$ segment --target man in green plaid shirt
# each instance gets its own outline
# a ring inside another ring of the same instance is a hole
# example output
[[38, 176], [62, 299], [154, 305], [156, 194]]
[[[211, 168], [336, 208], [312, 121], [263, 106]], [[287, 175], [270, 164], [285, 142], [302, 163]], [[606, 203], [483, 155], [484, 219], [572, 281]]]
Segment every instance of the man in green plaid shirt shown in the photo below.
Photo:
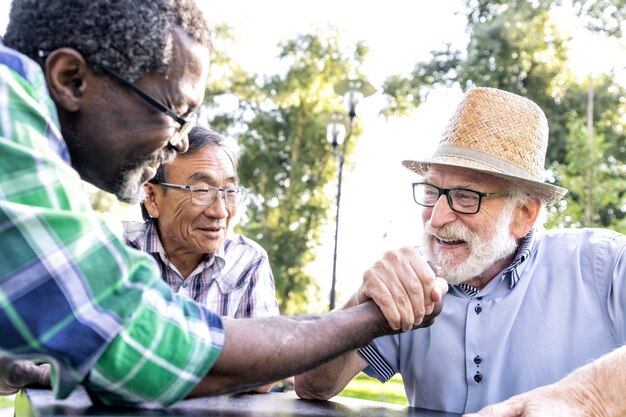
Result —
[[[0, 328], [0, 393], [39, 379], [47, 365], [38, 367], [28, 361], [11, 362], [8, 358], [34, 360], [51, 364], [51, 384], [58, 397], [66, 397], [77, 384], [82, 384], [102, 403], [162, 406], [192, 395], [203, 395], [242, 390], [302, 372], [348, 350], [363, 346], [375, 337], [396, 332], [400, 327], [370, 301], [351, 309], [320, 316], [281, 317], [243, 320], [223, 320], [202, 306], [170, 292], [149, 255], [128, 248], [92, 209], [81, 191], [81, 178], [116, 195], [121, 201], [138, 202], [143, 183], [153, 177], [157, 166], [187, 148], [187, 132], [195, 122], [193, 111], [202, 101], [208, 70], [210, 35], [202, 14], [192, 0], [117, 0], [63, 1], [13, 0], [9, 25], [0, 49]], [[436, 285], [434, 276], [412, 296], [422, 297], [428, 317], [417, 314], [414, 323], [402, 323], [403, 329], [430, 323], [441, 307], [440, 299], [446, 288]]]
[[[2, 257], [0, 264], [0, 330], [3, 351], [52, 363], [52, 385], [61, 398], [70, 393], [75, 385], [84, 381], [107, 402], [170, 403], [185, 396], [205, 375], [217, 358], [224, 339], [220, 318], [204, 308], [170, 292], [150, 258], [127, 247], [90, 208], [89, 202], [82, 192], [80, 175], [127, 200], [133, 199], [144, 180], [144, 163], [158, 162], [176, 150], [184, 150], [187, 141], [172, 144], [171, 132], [178, 128], [168, 115], [156, 112], [122, 84], [106, 79], [97, 92], [102, 100], [109, 95], [119, 106], [124, 99], [132, 103], [127, 109], [142, 125], [142, 135], [125, 125], [121, 116], [109, 110], [105, 124], [97, 126], [93, 116], [82, 116], [110, 138], [98, 151], [97, 134], [79, 144], [75, 138], [70, 150], [61, 135], [56, 108], [48, 93], [58, 102], [64, 136], [69, 138], [82, 128], [77, 109], [92, 98], [84, 89], [97, 81], [76, 74], [88, 65], [109, 58], [111, 69], [136, 80], [140, 65], [158, 67], [166, 57], [148, 57], [139, 62], [132, 55], [116, 57], [115, 61], [99, 50], [85, 53], [81, 69], [77, 53], [58, 54], [60, 42], [82, 51], [86, 46], [62, 32], [52, 37], [44, 31], [55, 23], [75, 17], [74, 30], [89, 38], [89, 23], [85, 17], [99, 14], [97, 1], [81, 10], [48, 3], [41, 22], [33, 21], [32, 6], [16, 0], [4, 42], [31, 55], [36, 53], [50, 78], [58, 71], [61, 85], [51, 83], [49, 92], [40, 65], [6, 46], [0, 46], [0, 241]], [[155, 2], [137, 6], [128, 2], [124, 11], [132, 18], [136, 37], [144, 30], [156, 47], [167, 42], [196, 69], [188, 72], [173, 65], [163, 71], [174, 80], [200, 92], [206, 79], [209, 41], [205, 23], [199, 18], [183, 23], [177, 31], [147, 28], [156, 22], [166, 27], [173, 25]], [[151, 88], [151, 94], [173, 104], [185, 114], [202, 101], [198, 94], [187, 96], [176, 90], [171, 97], [163, 94], [165, 89]], [[186, 19], [197, 11], [192, 3], [171, 10]], [[104, 184], [109, 165], [117, 164], [114, 180]], [[52, 50], [30, 53], [40, 35], [43, 40], [38, 44]], [[137, 144], [127, 151], [116, 149], [116, 140], [126, 147]], [[94, 170], [93, 156], [102, 160]], [[115, 132], [118, 126], [127, 132]], [[79, 174], [69, 164], [79, 167]]]

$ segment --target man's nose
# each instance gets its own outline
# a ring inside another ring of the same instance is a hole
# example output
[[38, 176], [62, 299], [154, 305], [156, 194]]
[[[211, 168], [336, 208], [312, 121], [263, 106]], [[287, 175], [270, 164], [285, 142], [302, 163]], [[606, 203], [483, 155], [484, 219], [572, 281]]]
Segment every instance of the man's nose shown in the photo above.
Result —
[[228, 215], [227, 207], [225, 203], [223, 191], [218, 191], [215, 199], [210, 205], [205, 207], [205, 211], [210, 217], [219, 218], [226, 218]]
[[432, 207], [430, 216], [431, 226], [437, 228], [441, 227], [446, 224], [453, 221], [457, 218], [457, 213], [452, 210], [449, 203], [446, 195], [441, 195], [438, 199], [434, 207]]

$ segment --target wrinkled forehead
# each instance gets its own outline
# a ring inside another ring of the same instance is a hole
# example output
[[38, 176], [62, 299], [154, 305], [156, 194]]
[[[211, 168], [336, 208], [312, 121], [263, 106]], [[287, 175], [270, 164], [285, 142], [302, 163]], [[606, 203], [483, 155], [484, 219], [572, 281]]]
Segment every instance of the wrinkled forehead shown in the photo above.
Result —
[[434, 183], [434, 185], [449, 187], [453, 186], [458, 187], [463, 187], [474, 186], [481, 187], [487, 185], [494, 187], [503, 188], [510, 186], [509, 181], [484, 172], [468, 168], [447, 165], [435, 164], [431, 164], [424, 176], [425, 181]]
[[232, 179], [237, 177], [235, 167], [230, 156], [223, 147], [218, 144], [210, 144], [192, 152], [178, 155], [167, 167], [169, 172], [178, 172], [189, 178], [201, 176], [212, 177], [218, 176], [224, 179]]

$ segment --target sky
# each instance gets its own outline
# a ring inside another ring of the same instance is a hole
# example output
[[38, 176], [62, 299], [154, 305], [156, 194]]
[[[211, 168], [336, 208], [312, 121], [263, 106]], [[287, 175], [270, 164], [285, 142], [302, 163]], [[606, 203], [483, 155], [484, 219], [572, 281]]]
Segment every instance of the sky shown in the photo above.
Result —
[[[233, 58], [249, 71], [266, 74], [277, 73], [278, 42], [304, 33], [333, 28], [339, 31], [343, 45], [352, 45], [360, 39], [370, 48], [363, 70], [372, 84], [379, 89], [385, 77], [394, 73], [408, 74], [417, 62], [428, 59], [431, 51], [449, 43], [462, 50], [466, 42], [464, 4], [463, 0], [387, 0], [383, 2], [370, 2], [355, 0], [324, 0], [306, 1], [280, 0], [227, 0], [219, 2], [202, 0], [200, 4], [210, 24], [226, 23], [233, 27], [237, 38], [230, 51]], [[431, 94], [426, 103], [408, 117], [385, 120], [377, 114], [383, 105], [383, 99], [379, 93], [365, 99], [357, 108], [357, 116], [363, 128], [363, 134], [358, 137], [352, 166], [344, 166], [337, 257], [337, 303], [357, 289], [364, 271], [389, 249], [419, 244], [421, 230], [420, 209], [412, 200], [410, 184], [418, 178], [400, 165], [401, 160], [426, 158], [433, 152], [450, 116], [461, 98], [461, 91], [439, 90]], [[574, 36], [570, 56], [574, 70], [580, 78], [595, 72], [616, 69], [621, 83], [626, 84], [626, 47], [580, 30], [581, 23], [569, 12], [556, 15], [557, 22]], [[316, 276], [325, 298], [330, 288], [335, 224], [331, 219], [316, 262], [309, 270]], [[4, 33], [8, 18], [8, 0], [1, 0], [0, 5], [0, 33]]]

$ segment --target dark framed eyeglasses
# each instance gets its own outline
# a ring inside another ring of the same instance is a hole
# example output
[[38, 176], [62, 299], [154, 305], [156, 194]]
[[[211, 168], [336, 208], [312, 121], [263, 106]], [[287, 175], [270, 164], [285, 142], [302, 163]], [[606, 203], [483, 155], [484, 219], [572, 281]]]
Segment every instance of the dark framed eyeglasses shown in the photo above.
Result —
[[486, 197], [511, 197], [511, 194], [501, 193], [485, 193], [473, 190], [460, 188], [450, 189], [440, 188], [430, 184], [424, 183], [413, 183], [413, 197], [415, 202], [419, 205], [426, 207], [434, 207], [437, 202], [442, 195], [446, 196], [449, 205], [452, 210], [458, 213], [465, 214], [475, 214], [479, 212], [481, 205], [482, 199]]
[[188, 191], [192, 204], [203, 206], [208, 206], [214, 203], [221, 191], [222, 197], [226, 206], [231, 207], [235, 207], [242, 203], [245, 199], [247, 194], [247, 189], [239, 187], [235, 188], [220, 188], [207, 185], [183, 185], [168, 183], [158, 183], [162, 186], [170, 188]]
[[101, 66], [104, 71], [115, 79], [129, 88], [146, 102], [158, 110], [168, 115], [182, 126], [170, 137], [169, 142], [171, 146], [176, 146], [184, 140], [188, 133], [197, 123], [197, 115], [194, 113], [189, 114], [185, 119], [176, 112], [137, 86], [115, 71]]

